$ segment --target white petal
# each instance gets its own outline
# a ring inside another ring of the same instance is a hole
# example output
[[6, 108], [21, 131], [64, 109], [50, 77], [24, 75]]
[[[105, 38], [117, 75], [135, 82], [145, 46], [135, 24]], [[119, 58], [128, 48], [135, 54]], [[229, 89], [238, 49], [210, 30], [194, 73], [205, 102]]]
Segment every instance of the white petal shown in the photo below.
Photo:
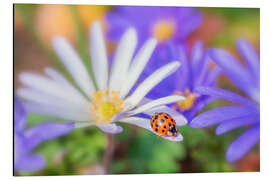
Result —
[[104, 41], [102, 30], [100, 25], [98, 22], [94, 22], [91, 27], [90, 32], [90, 53], [91, 57], [92, 67], [94, 73], [95, 79], [99, 89], [103, 90], [107, 88], [108, 86], [108, 62], [106, 52], [105, 39]]
[[109, 124], [107, 125], [95, 125], [98, 127], [103, 131], [106, 133], [112, 134], [116, 134], [122, 132], [123, 128], [122, 127], [115, 124]]
[[[74, 104], [74, 102], [72, 105], [72, 102], [64, 101], [56, 97], [53, 97], [47, 94], [42, 93], [34, 90], [32, 89], [21, 88], [17, 90], [17, 95], [20, 97], [29, 101], [29, 103], [35, 104], [36, 105], [32, 107], [37, 110], [39, 110], [35, 113], [38, 113], [40, 110], [43, 115], [47, 110], [49, 115], [58, 115], [59, 112], [62, 118], [67, 116], [61, 114], [67, 114], [68, 120], [73, 120], [69, 117], [74, 117], [76, 121], [77, 120], [86, 120], [91, 119], [91, 115], [87, 107]], [[43, 107], [41, 108], [38, 107]]]
[[74, 109], [63, 108], [45, 105], [29, 102], [25, 102], [24, 105], [27, 111], [27, 112], [37, 114], [53, 116], [61, 118], [68, 120], [75, 121], [91, 121], [91, 117], [90, 113], [83, 112], [72, 110]]
[[152, 116], [155, 113], [159, 113], [163, 112], [169, 114], [175, 121], [177, 126], [183, 126], [187, 124], [188, 122], [186, 118], [181, 114], [171, 108], [170, 108], [166, 106], [160, 106], [153, 108], [146, 111], [144, 111], [144, 113], [150, 115], [148, 116]]
[[122, 87], [120, 91], [120, 97], [123, 98], [128, 94], [130, 90], [136, 82], [143, 70], [145, 66], [149, 60], [155, 47], [157, 43], [157, 40], [155, 39], [150, 39], [145, 43], [133, 60], [133, 61], [128, 70], [129, 73], [127, 75], [122, 85]]
[[75, 98], [80, 100], [80, 101], [85, 103], [83, 104], [89, 104], [89, 103], [86, 99], [79, 91], [79, 90], [74, 87], [62, 74], [52, 68], [45, 68], [45, 73], [55, 81], [61, 86], [64, 88], [69, 90]]
[[94, 123], [86, 122], [75, 122], [75, 126], [73, 127], [78, 128], [82, 128], [87, 127], [93, 125], [94, 125]]
[[27, 88], [19, 88], [16, 92], [18, 96], [29, 101], [33, 102], [50, 106], [55, 107], [65, 108], [77, 110], [81, 111], [83, 110], [87, 111], [88, 110], [88, 106], [84, 106], [80, 104], [76, 104], [74, 101], [65, 99], [62, 99], [58, 97], [52, 96], [48, 94], [40, 92], [36, 90]]
[[95, 89], [93, 85], [92, 81], [86, 69], [79, 56], [73, 48], [64, 38], [60, 37], [55, 37], [53, 40], [53, 46], [56, 52], [60, 59], [74, 79], [77, 84], [88, 97], [91, 97], [92, 93]]
[[34, 102], [36, 103], [45, 104], [51, 106], [72, 108], [67, 104], [64, 102], [66, 101], [61, 101], [61, 98], [59, 101], [59, 98], [51, 96], [47, 94], [40, 92], [37, 91], [37, 90], [26, 88], [21, 88], [17, 89], [16, 93], [19, 97], [28, 101]]
[[128, 117], [129, 113], [129, 111], [124, 111], [117, 113], [113, 118], [112, 116], [111, 122], [115, 122], [119, 121], [119, 120], [124, 118], [127, 117]]
[[163, 138], [168, 139], [166, 140], [177, 141], [183, 141], [183, 137], [181, 133], [179, 131], [176, 136], [177, 137], [174, 137], [170, 136], [172, 137], [168, 136], [164, 136]]
[[67, 101], [71, 101], [76, 104], [86, 105], [85, 103], [86, 101], [79, 98], [71, 91], [58, 85], [60, 84], [43, 76], [35, 74], [29, 73], [21, 73], [19, 76], [19, 78], [23, 84], [27, 85], [30, 88], [37, 90], [41, 92], [55, 97], [60, 98]]
[[175, 72], [180, 65], [180, 63], [176, 61], [171, 63], [170, 63], [160, 68], [153, 73], [139, 85], [139, 86], [134, 92], [134, 93], [125, 100], [125, 103], [131, 105], [131, 107], [134, 107], [138, 105], [138, 104], [150, 90], [154, 87], [161, 81], [174, 72]]
[[119, 44], [116, 50], [115, 56], [112, 63], [112, 67], [110, 76], [109, 89], [110, 91], [114, 90], [115, 91], [120, 91], [122, 85], [125, 79], [126, 76], [127, 78], [128, 68], [129, 66], [134, 52], [136, 47], [137, 41], [137, 36], [136, 32], [134, 28], [129, 28], [125, 33], [121, 39]]
[[[158, 135], [151, 127], [150, 123], [150, 119], [135, 117], [132, 117], [128, 118], [122, 119], [119, 121], [135, 125], [139, 127], [145, 128], [146, 129], [157, 135]], [[179, 132], [176, 137], [162, 136], [160, 137], [173, 141], [182, 141], [183, 139], [182, 135]]]
[[131, 115], [137, 114], [148, 110], [155, 107], [168, 104], [176, 102], [185, 100], [185, 97], [181, 96], [174, 95], [170, 96], [169, 96], [161, 98], [151, 101], [150, 102], [143, 105], [130, 112]]

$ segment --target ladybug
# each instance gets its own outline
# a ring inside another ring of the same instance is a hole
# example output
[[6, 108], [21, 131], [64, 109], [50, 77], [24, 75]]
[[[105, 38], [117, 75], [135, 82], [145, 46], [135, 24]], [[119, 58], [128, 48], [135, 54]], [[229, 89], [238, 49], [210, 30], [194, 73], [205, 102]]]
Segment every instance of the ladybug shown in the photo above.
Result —
[[161, 112], [163, 113], [154, 113], [151, 119], [151, 121], [150, 123], [152, 128], [158, 135], [163, 136], [165, 135], [175, 137], [177, 136], [177, 132], [176, 123], [174, 119], [169, 115], [167, 113]]

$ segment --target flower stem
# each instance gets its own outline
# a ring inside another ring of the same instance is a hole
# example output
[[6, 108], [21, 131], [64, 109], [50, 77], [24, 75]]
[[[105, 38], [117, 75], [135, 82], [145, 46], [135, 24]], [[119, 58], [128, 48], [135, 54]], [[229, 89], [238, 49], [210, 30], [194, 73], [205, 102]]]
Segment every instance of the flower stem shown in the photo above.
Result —
[[112, 134], [108, 134], [106, 135], [107, 141], [107, 146], [104, 156], [104, 166], [105, 174], [110, 174], [110, 168], [113, 157], [114, 151], [114, 136]]

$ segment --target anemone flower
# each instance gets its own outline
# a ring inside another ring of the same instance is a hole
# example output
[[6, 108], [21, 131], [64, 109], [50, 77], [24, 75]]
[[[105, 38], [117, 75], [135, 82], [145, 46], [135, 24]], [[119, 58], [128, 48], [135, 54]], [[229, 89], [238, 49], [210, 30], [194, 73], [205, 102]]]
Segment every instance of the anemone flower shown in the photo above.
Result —
[[232, 142], [227, 149], [226, 158], [231, 163], [240, 159], [255, 145], [260, 141], [260, 98], [259, 100], [260, 93], [260, 77], [259, 79], [260, 73], [259, 56], [251, 45], [245, 39], [240, 39], [237, 43], [237, 47], [241, 55], [246, 62], [246, 66], [241, 65], [234, 57], [224, 50], [216, 48], [210, 49], [210, 55], [215, 62], [222, 68], [225, 73], [248, 97], [243, 97], [237, 94], [224, 89], [207, 87], [198, 87], [195, 91], [202, 94], [224, 99], [239, 104], [229, 106], [219, 107], [205, 112], [197, 116], [191, 121], [190, 126], [194, 128], [201, 128], [218, 124], [216, 130], [216, 134], [219, 135], [223, 134], [240, 127], [249, 127], [246, 131]]
[[108, 27], [108, 40], [115, 41], [119, 39], [121, 35], [127, 28], [131, 26], [135, 27], [138, 32], [138, 41], [140, 46], [143, 42], [150, 37], [156, 38], [159, 42], [155, 51], [153, 57], [155, 61], [166, 58], [166, 52], [163, 51], [163, 47], [169, 42], [178, 42], [185, 41], [190, 34], [199, 27], [202, 21], [202, 14], [194, 8], [188, 7], [170, 7], [148, 6], [115, 6], [111, 12], [107, 12], [106, 19]]
[[143, 73], [142, 77], [146, 76], [151, 73], [152, 70], [161, 66], [162, 64], [171, 62], [171, 59], [178, 59], [182, 66], [175, 73], [162, 82], [151, 91], [148, 96], [150, 98], [156, 98], [162, 96], [166, 94], [172, 94], [184, 96], [186, 98], [184, 101], [180, 101], [171, 106], [176, 110], [181, 113], [190, 121], [198, 111], [203, 109], [206, 104], [215, 99], [215, 98], [203, 95], [194, 91], [195, 88], [201, 86], [206, 86], [213, 87], [217, 83], [216, 80], [220, 73], [220, 68], [216, 67], [210, 68], [210, 59], [207, 53], [204, 49], [202, 41], [197, 41], [192, 48], [191, 51], [183, 44], [168, 43], [164, 48], [167, 53], [166, 58], [159, 61], [155, 61], [149, 62], [149, 64]]
[[[132, 60], [133, 53], [135, 49], [137, 41], [136, 31], [132, 28], [128, 29], [124, 34], [119, 43], [111, 67], [110, 67], [107, 59], [105, 43], [99, 22], [94, 22], [90, 29], [90, 48], [91, 60], [94, 77], [97, 87], [96, 88], [79, 56], [69, 43], [61, 37], [55, 37], [53, 40], [53, 46], [60, 59], [71, 75], [77, 87], [72, 85], [65, 77], [55, 70], [48, 68], [44, 70], [48, 77], [31, 73], [22, 73], [19, 77], [22, 83], [29, 87], [19, 89], [16, 93], [26, 100], [26, 106], [30, 112], [56, 116], [75, 122], [75, 127], [83, 127], [92, 125], [96, 126], [106, 133], [120, 133], [123, 128], [115, 123], [118, 122], [123, 122], [135, 125], [146, 129], [155, 133], [150, 126], [150, 118], [143, 118], [138, 115], [143, 114], [151, 116], [155, 112], [165, 112], [171, 115], [175, 120], [178, 126], [186, 125], [187, 121], [183, 116], [172, 109], [168, 108], [166, 105], [177, 101], [184, 100], [184, 97], [175, 95], [163, 97], [152, 101], [144, 96], [157, 84], [175, 71], [180, 66], [180, 62], [172, 62], [158, 69], [137, 86], [135, 90], [131, 93], [130, 92], [142, 72], [154, 49], [156, 44], [156, 39], [149, 39], [141, 48]], [[163, 136], [169, 140], [180, 141], [184, 138], [179, 132], [176, 137]]]
[[31, 127], [25, 130], [27, 114], [22, 104], [19, 99], [15, 96], [14, 103], [14, 150], [15, 148], [14, 155], [14, 165], [15, 171], [37, 171], [42, 169], [45, 165], [45, 159], [40, 155], [30, 153], [41, 143], [48, 140], [56, 138], [65, 134], [71, 131], [74, 127], [74, 123], [58, 123], [52, 122], [42, 123]]
[[155, 37], [161, 44], [168, 40], [174, 39], [178, 41], [186, 39], [188, 35], [194, 31], [201, 23], [202, 17], [201, 13], [193, 8], [189, 7], [174, 7], [142, 6], [115, 6], [113, 11], [107, 13], [106, 19], [108, 23], [109, 29], [108, 35], [111, 40], [117, 40], [126, 29], [131, 26], [135, 27], [138, 31], [139, 41], [143, 42], [150, 37]]

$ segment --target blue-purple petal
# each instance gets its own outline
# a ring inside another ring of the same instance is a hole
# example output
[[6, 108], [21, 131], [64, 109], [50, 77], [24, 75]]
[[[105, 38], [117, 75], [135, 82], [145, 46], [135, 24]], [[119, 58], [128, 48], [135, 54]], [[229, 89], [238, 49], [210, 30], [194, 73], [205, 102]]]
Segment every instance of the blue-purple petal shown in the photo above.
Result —
[[220, 98], [237, 103], [247, 106], [250, 106], [256, 108], [254, 109], [258, 109], [258, 105], [255, 103], [237, 94], [227, 90], [219, 88], [213, 87], [206, 87], [200, 86], [202, 87], [197, 87], [194, 91], [200, 94], [211, 96], [218, 98]]
[[254, 82], [251, 82], [252, 77], [251, 76], [248, 72], [246, 68], [244, 68], [231, 54], [226, 51], [222, 49], [216, 48], [212, 48], [208, 51], [210, 56], [215, 62], [224, 72], [237, 86], [249, 95], [253, 94], [253, 87], [250, 85]]
[[217, 99], [214, 97], [212, 97], [201, 95], [196, 101], [194, 105], [191, 110], [184, 112], [185, 116], [188, 120], [190, 122], [197, 112], [203, 110], [203, 109], [205, 106], [205, 105], [210, 103], [215, 100]]
[[49, 122], [45, 122], [47, 123], [42, 123], [34, 126], [26, 130], [25, 131], [25, 137], [31, 142], [32, 149], [44, 141], [50, 140], [66, 134], [73, 130], [74, 126], [74, 123], [67, 123]]
[[209, 70], [210, 60], [209, 55], [208, 57], [205, 53], [202, 57], [200, 65], [200, 68], [197, 70], [198, 71], [194, 73], [193, 80], [193, 89], [198, 86], [202, 85], [206, 81]]
[[18, 171], [38, 171], [44, 168], [45, 166], [45, 159], [40, 155], [28, 155], [30, 156], [26, 156], [22, 159], [20, 159], [20, 161], [15, 164], [15, 170]]
[[241, 135], [231, 143], [227, 150], [226, 155], [226, 157], [227, 161], [232, 162], [236, 161], [242, 158], [245, 154], [249, 152], [249, 150], [259, 142], [260, 138], [260, 124], [257, 125], [247, 130]]
[[204, 54], [203, 43], [202, 41], [197, 41], [193, 46], [191, 52], [190, 60], [192, 72], [196, 73], [197, 72], [200, 70], [202, 61], [201, 60]]
[[187, 20], [186, 18], [186, 23], [183, 29], [182, 29], [181, 33], [178, 33], [179, 38], [182, 39], [186, 38], [189, 35], [195, 30], [202, 24], [203, 17], [201, 13], [199, 12], [194, 12], [193, 11], [192, 16], [190, 16]]
[[259, 83], [260, 67], [259, 60], [259, 56], [255, 49], [252, 46], [249, 42], [244, 39], [239, 39], [237, 42], [237, 48], [243, 58], [246, 62], [248, 66], [249, 69], [253, 75], [255, 79], [256, 81], [256, 78]]
[[[191, 86], [192, 82], [190, 78], [191, 70], [190, 63], [189, 65], [187, 54], [187, 50], [186, 48], [182, 43], [179, 47], [179, 55], [178, 57], [174, 57], [180, 60], [181, 64], [180, 68], [177, 70], [176, 74], [177, 78], [173, 80], [173, 81], [177, 80], [175, 83], [176, 85], [176, 90], [182, 91], [182, 92], [186, 90], [184, 89], [189, 89]], [[179, 46], [175, 46], [177, 50], [178, 47]], [[181, 77], [181, 80], [179, 80], [179, 77]]]
[[203, 86], [214, 86], [216, 84], [218, 76], [221, 74], [222, 70], [217, 66], [213, 68], [214, 69], [209, 70], [206, 78], [202, 85]]
[[241, 106], [227, 106], [223, 107], [219, 107], [205, 112], [200, 114], [193, 119], [190, 123], [190, 126], [193, 128], [201, 128], [211, 126], [222, 122], [228, 120], [241, 117], [250, 115], [257, 111], [254, 111], [253, 109]]
[[18, 99], [20, 98], [15, 97], [14, 100], [14, 128], [16, 132], [22, 132], [25, 126], [26, 122], [26, 113], [24, 108], [20, 100]]
[[261, 120], [260, 119], [259, 114], [255, 113], [254, 114], [244, 117], [237, 118], [230, 120], [224, 122], [218, 125], [216, 129], [216, 134], [219, 135], [226, 133], [228, 133], [227, 132], [240, 127], [243, 126], [245, 126], [257, 123]]

